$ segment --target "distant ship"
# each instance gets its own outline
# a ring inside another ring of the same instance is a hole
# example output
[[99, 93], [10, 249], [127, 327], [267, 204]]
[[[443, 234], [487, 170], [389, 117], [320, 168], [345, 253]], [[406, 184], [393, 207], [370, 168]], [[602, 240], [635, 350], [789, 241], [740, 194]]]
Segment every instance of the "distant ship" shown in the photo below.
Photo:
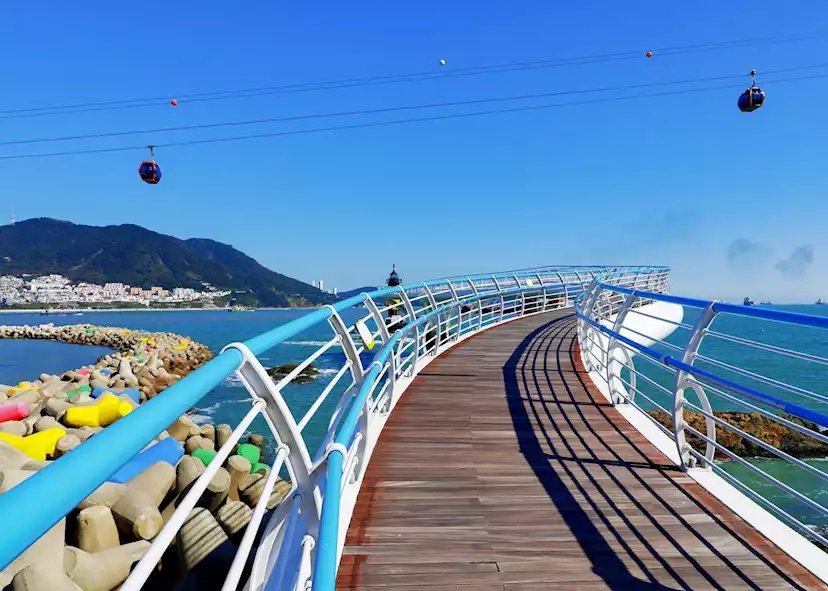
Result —
[[827, 304], [820, 299], [818, 299], [815, 303], [815, 305], [825, 305]]
[[760, 305], [772, 305], [772, 302], [770, 301], [762, 301], [761, 300]]
[[743, 303], [743, 305], [748, 306], [752, 306], [756, 305], [754, 303], [749, 297], [745, 297]]

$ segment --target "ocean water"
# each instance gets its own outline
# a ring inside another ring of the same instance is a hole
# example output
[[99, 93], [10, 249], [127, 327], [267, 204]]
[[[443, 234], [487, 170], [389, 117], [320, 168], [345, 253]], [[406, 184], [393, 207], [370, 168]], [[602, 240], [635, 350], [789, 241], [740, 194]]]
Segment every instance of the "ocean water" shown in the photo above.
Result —
[[[171, 332], [190, 337], [218, 352], [228, 343], [245, 340], [289, 322], [305, 314], [308, 310], [274, 310], [237, 313], [222, 311], [153, 311], [129, 312], [87, 312], [80, 316], [74, 314], [41, 316], [37, 314], [19, 313], [0, 314], [0, 323], [10, 325], [52, 323], [62, 325], [85, 323], [145, 330]], [[60, 373], [92, 362], [109, 351], [104, 348], [39, 341], [0, 340], [0, 384], [15, 384], [19, 381], [37, 378], [43, 372]], [[231, 375], [218, 387], [206, 395], [194, 410], [194, 418], [198, 423], [229, 424], [235, 427], [250, 409], [250, 397], [236, 377]], [[341, 368], [345, 359], [339, 348], [331, 348], [314, 363], [320, 373], [313, 382], [306, 384], [290, 384], [282, 392], [298, 422], [325, 386]], [[259, 360], [267, 367], [300, 362], [334, 336], [326, 321], [267, 351]], [[312, 455], [329, 427], [325, 419], [331, 415], [340, 395], [350, 383], [350, 375], [347, 371], [303, 431]], [[269, 430], [262, 417], [258, 417], [251, 427], [251, 432], [268, 435]], [[352, 322], [365, 314], [365, 310], [347, 311], [343, 316], [345, 322]]]
[[[36, 324], [51, 322], [57, 325], [83, 323], [172, 332], [191, 337], [217, 352], [227, 343], [245, 340], [302, 316], [307, 310], [279, 310], [236, 313], [220, 311], [92, 312], [83, 315], [43, 316], [36, 314], [0, 314], [0, 324]], [[700, 351], [702, 355], [777, 380], [795, 385], [818, 396], [824, 396], [828, 382], [828, 366], [744, 346], [710, 334], [705, 339]], [[92, 362], [108, 350], [40, 341], [0, 341], [0, 383], [10, 384], [26, 379], [35, 379], [42, 372], [58, 373]], [[828, 357], [828, 332], [819, 329], [805, 328], [747, 318], [722, 316], [713, 323], [713, 331], [817, 356]], [[231, 376], [205, 397], [194, 410], [196, 421], [236, 425], [250, 408], [249, 396], [235, 377]], [[719, 464], [731, 474], [800, 520], [822, 530], [828, 529], [828, 520], [774, 485], [753, 476], [748, 469], [732, 461]], [[282, 393], [298, 422], [345, 361], [339, 348], [332, 348], [315, 362], [320, 371], [318, 378], [309, 384], [290, 384]], [[272, 349], [260, 358], [265, 367], [300, 362], [334, 335], [326, 322], [322, 323]], [[780, 460], [751, 460], [754, 464], [798, 490], [819, 504], [828, 507], [828, 488], [822, 480], [800, 468]], [[809, 399], [764, 381], [700, 360], [697, 366], [779, 398], [828, 414], [828, 400]], [[328, 427], [327, 419], [350, 380], [347, 372], [303, 431], [312, 456]], [[670, 389], [675, 376], [638, 355], [635, 359], [636, 369], [662, 387]], [[690, 331], [678, 329], [663, 344], [653, 347], [676, 356], [675, 347], [684, 347]], [[669, 408], [669, 399], [658, 387], [640, 378], [637, 387], [657, 404]], [[751, 410], [744, 405], [707, 391], [714, 410]], [[790, 306], [778, 308], [802, 313], [828, 316], [828, 306]], [[267, 435], [268, 429], [260, 417], [250, 430]], [[828, 471], [828, 459], [808, 460], [808, 464]], [[360, 310], [344, 314], [345, 322], [352, 322], [365, 313]], [[688, 309], [683, 322], [693, 325], [698, 313]], [[639, 395], [637, 402], [647, 409], [657, 407]], [[700, 403], [691, 393], [690, 403]]]
[[[828, 359], [828, 330], [724, 314], [715, 319], [699, 350], [701, 357], [694, 365], [718, 376], [776, 398], [828, 416], [828, 365], [811, 360], [798, 359], [783, 353], [787, 350]], [[752, 473], [749, 468], [732, 461], [718, 463], [727, 472], [794, 517], [825, 534], [828, 530], [828, 518], [771, 482]], [[822, 479], [803, 468], [783, 460], [767, 459], [752, 459], [750, 463], [795, 489], [823, 507], [828, 507], [828, 487]], [[639, 355], [634, 358], [636, 370], [663, 388], [672, 390], [675, 376], [664, 367]], [[705, 392], [714, 411], [754, 411], [748, 404], [767, 410], [767, 406], [739, 397], [734, 400], [716, 392], [714, 388], [706, 387]], [[671, 408], [670, 397], [657, 386], [639, 377], [636, 387], [653, 402], [638, 394], [636, 402], [646, 409]], [[681, 358], [675, 347], [682, 348], [687, 343], [690, 331], [680, 327], [667, 338], [665, 343], [652, 346], [655, 350]], [[828, 316], [828, 306], [810, 305], [769, 306], [775, 309], [811, 315]], [[771, 351], [728, 340], [727, 335], [758, 342], [776, 349]], [[828, 473], [828, 458], [807, 460], [808, 465]], [[694, 325], [698, 318], [699, 311], [685, 308], [684, 324]], [[688, 389], [685, 394], [690, 403], [701, 407], [701, 402], [695, 392]], [[775, 382], [784, 383], [798, 388], [800, 392], [792, 392]]]

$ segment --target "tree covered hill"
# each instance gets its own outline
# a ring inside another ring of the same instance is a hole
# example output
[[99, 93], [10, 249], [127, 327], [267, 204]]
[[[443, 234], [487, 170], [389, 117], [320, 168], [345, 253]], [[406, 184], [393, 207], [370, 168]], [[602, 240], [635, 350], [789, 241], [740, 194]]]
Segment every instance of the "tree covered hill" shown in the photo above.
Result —
[[0, 275], [44, 274], [57, 273], [76, 281], [95, 283], [120, 282], [147, 289], [153, 286], [204, 289], [205, 282], [221, 290], [232, 290], [239, 303], [269, 306], [314, 305], [333, 302], [336, 298], [300, 281], [269, 270], [250, 257], [228, 245], [207, 239], [194, 238], [185, 240], [151, 231], [133, 224], [98, 227], [45, 218], [36, 218], [0, 227]]

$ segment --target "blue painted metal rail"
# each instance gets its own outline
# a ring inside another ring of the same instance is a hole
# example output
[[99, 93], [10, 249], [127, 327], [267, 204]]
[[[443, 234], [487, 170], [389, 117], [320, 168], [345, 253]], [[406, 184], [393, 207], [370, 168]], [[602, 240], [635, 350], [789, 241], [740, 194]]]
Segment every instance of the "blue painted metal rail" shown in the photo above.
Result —
[[[356, 296], [318, 310], [243, 343], [230, 344], [220, 355], [60, 459], [0, 497], [0, 523], [16, 523], [0, 539], [0, 564], [5, 567], [157, 436], [235, 371], [252, 395], [252, 408], [218, 456], [221, 461], [256, 416], [263, 415], [275, 436], [292, 489], [267, 520], [251, 574], [250, 589], [258, 589], [265, 583], [279, 589], [302, 589], [311, 581], [314, 589], [332, 589], [345, 529], [374, 443], [391, 409], [412, 379], [434, 357], [474, 333], [522, 316], [570, 306], [596, 278], [615, 284], [666, 292], [668, 270], [663, 267], [540, 267], [478, 276], [450, 278], [389, 288]], [[331, 350], [341, 350], [346, 361], [301, 420], [296, 421], [280, 392], [311, 362]], [[257, 356], [311, 328], [328, 324], [333, 336], [277, 385], [268, 378]], [[199, 478], [122, 587], [124, 591], [141, 587], [219, 466], [212, 466]], [[327, 420], [331, 426], [318, 448], [312, 454], [301, 431], [312, 420]], [[245, 551], [234, 563], [224, 588], [236, 587], [262, 515], [240, 545]], [[362, 364], [367, 347], [356, 324], [361, 323], [381, 346], [368, 368]], [[362, 315], [354, 324], [343, 320], [345, 313]], [[266, 486], [275, 484], [275, 473]], [[267, 503], [269, 491], [259, 503]]]
[[[773, 357], [790, 359], [824, 370], [828, 356], [710, 327], [716, 318], [737, 318], [822, 331], [828, 327], [828, 319], [772, 309], [752, 308], [669, 295], [668, 269], [661, 267], [547, 267], [397, 286], [359, 295], [318, 310], [243, 343], [232, 343], [216, 358], [0, 498], [0, 522], [19, 524], [0, 538], [0, 561], [5, 567], [179, 417], [193, 407], [229, 375], [235, 373], [251, 394], [251, 408], [217, 458], [197, 481], [121, 589], [131, 591], [142, 586], [224, 459], [254, 419], [262, 414], [278, 444], [278, 455], [223, 589], [236, 589], [258, 531], [261, 538], [250, 572], [249, 588], [333, 590], [347, 527], [373, 448], [391, 412], [416, 375], [440, 354], [478, 332], [527, 315], [574, 306], [578, 319], [578, 339], [584, 362], [593, 380], [617, 405], [640, 409], [675, 450], [676, 461], [692, 474], [702, 470], [719, 476], [804, 536], [825, 543], [822, 532], [809, 529], [809, 516], [828, 519], [828, 511], [811, 491], [783, 481], [724, 447], [717, 439], [717, 428], [733, 431], [764, 453], [781, 459], [822, 483], [828, 479], [823, 471], [730, 424], [713, 410], [737, 409], [763, 416], [818, 442], [828, 444], [828, 395], [735, 362], [729, 351], [707, 347], [713, 340]], [[319, 326], [329, 326], [331, 336], [283, 379], [274, 384], [257, 358], [273, 347]], [[281, 393], [311, 362], [331, 352], [341, 353], [344, 363], [299, 418], [286, 403]], [[797, 510], [765, 498], [715, 460], [723, 457], [788, 495], [800, 506]], [[272, 512], [264, 510], [281, 468], [292, 488]], [[306, 436], [308, 424], [324, 425], [326, 433], [320, 442]], [[645, 411], [661, 410], [672, 422], [670, 428]], [[690, 411], [704, 418], [703, 430], [690, 425]], [[54, 501], [44, 507], [43, 497]]]
[[[828, 397], [811, 386], [797, 385], [791, 374], [809, 377], [809, 383], [823, 385], [828, 377], [828, 357], [821, 351], [805, 352], [772, 341], [774, 335], [804, 336], [802, 330], [817, 329], [818, 339], [810, 338], [811, 343], [828, 344], [828, 318], [779, 309], [738, 305], [649, 292], [597, 281], [576, 302], [582, 358], [594, 382], [618, 405], [636, 407], [673, 443], [679, 461], [686, 470], [706, 470], [726, 481], [804, 537], [827, 545], [828, 505], [818, 497], [828, 482], [828, 476], [818, 463], [804, 461], [733, 424], [723, 412], [739, 412], [777, 424], [818, 444], [828, 444]], [[791, 469], [785, 479], [778, 477], [778, 469], [738, 455], [719, 441], [727, 430], [736, 435], [756, 454], [785, 461]], [[703, 419], [704, 429], [692, 425], [690, 412]], [[779, 332], [765, 329], [781, 323], [790, 330]], [[652, 411], [661, 411], [663, 420], [659, 422]], [[772, 376], [774, 367], [784, 375]], [[694, 319], [684, 323], [684, 313]], [[784, 535], [776, 543], [785, 546]]]

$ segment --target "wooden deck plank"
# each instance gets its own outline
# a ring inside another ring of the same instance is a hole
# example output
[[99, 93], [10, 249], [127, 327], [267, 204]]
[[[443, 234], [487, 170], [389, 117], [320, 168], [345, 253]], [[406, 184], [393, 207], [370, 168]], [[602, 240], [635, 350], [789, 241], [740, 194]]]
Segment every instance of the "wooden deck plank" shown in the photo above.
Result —
[[338, 579], [339, 589], [527, 591], [537, 589], [649, 589], [827, 589], [823, 584], [711, 496], [671, 463], [613, 409], [579, 371], [572, 318], [555, 313], [521, 319], [477, 335], [439, 357], [418, 376], [390, 417], [368, 469], [348, 533]]

